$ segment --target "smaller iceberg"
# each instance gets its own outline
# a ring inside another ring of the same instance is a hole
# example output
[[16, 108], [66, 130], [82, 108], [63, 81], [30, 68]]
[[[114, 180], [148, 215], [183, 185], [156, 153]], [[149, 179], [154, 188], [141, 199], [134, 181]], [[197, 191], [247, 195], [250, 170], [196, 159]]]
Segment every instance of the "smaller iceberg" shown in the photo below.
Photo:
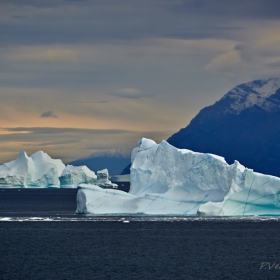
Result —
[[83, 183], [90, 184], [96, 184], [97, 180], [97, 175], [86, 166], [79, 166], [67, 165], [66, 167], [59, 178], [60, 182], [60, 186], [63, 188], [76, 188], [79, 184]]
[[96, 185], [100, 186], [102, 188], [113, 188], [117, 189], [118, 187], [118, 185], [113, 183], [109, 180], [109, 174], [107, 169], [102, 169], [104, 170], [97, 171], [97, 178]]
[[60, 182], [60, 186], [63, 188], [75, 188], [80, 184], [87, 184], [100, 186], [102, 188], [113, 188], [117, 189], [119, 185], [112, 183], [109, 179], [109, 174], [107, 169], [104, 169], [100, 171], [97, 171], [97, 175], [91, 170], [86, 166], [77, 166], [67, 165], [66, 167], [59, 178]]
[[94, 184], [104, 188], [113, 188], [117, 189], [118, 185], [111, 182], [109, 178], [108, 170], [106, 169], [97, 172], [97, 175], [86, 166], [75, 166], [69, 165], [65, 166], [63, 162], [59, 159], [53, 159], [48, 155], [42, 151], [39, 151], [28, 157], [25, 151], [21, 151], [16, 160], [0, 165], [0, 188], [48, 188], [50, 187], [75, 188], [80, 184]]

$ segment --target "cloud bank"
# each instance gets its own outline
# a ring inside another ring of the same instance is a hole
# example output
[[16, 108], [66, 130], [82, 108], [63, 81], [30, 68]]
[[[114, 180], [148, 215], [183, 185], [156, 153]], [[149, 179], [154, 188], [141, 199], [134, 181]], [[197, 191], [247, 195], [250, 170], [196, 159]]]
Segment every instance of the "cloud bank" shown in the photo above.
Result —
[[[21, 131], [3, 130], [0, 136], [7, 141], [0, 153], [1, 158], [8, 158], [10, 153], [23, 148], [23, 143], [31, 147], [34, 142], [41, 150], [48, 148], [50, 153], [55, 152], [61, 157], [72, 158], [92, 153], [97, 149], [117, 148], [121, 146], [134, 146], [138, 137], [142, 138], [145, 131], [156, 131], [155, 138], [166, 138], [174, 132], [187, 125], [200, 109], [213, 103], [222, 97], [225, 93], [238, 84], [255, 79], [280, 76], [280, 53], [279, 49], [280, 37], [280, 2], [276, 0], [239, 0], [235, 1], [209, 0], [184, 1], [178, 0], [153, 0], [131, 1], [127, 0], [89, 1], [72, 1], [2, 0], [0, 24], [3, 29], [0, 42], [0, 87], [1, 99], [0, 110], [1, 126], [12, 128], [36, 128], [36, 131]], [[109, 131], [130, 131], [123, 133], [105, 134]], [[43, 141], [42, 135], [50, 137], [48, 141]], [[60, 143], [59, 148], [55, 148], [55, 143]], [[112, 138], [110, 145], [106, 137]], [[40, 127], [45, 131], [38, 133]], [[161, 131], [170, 131], [168, 135]], [[48, 126], [50, 133], [45, 133]], [[17, 139], [23, 139], [22, 143]]]

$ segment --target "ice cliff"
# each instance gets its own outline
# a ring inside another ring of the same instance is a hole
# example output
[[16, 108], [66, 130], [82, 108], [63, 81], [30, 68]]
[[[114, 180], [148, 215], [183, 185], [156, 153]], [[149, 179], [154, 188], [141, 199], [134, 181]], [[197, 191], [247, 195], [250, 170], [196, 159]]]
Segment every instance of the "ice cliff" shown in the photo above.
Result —
[[235, 216], [258, 215], [280, 215], [280, 178], [268, 175], [264, 175], [253, 171], [247, 168], [244, 172], [244, 182], [239, 186], [237, 190], [230, 190], [222, 202], [215, 203], [210, 201], [204, 204], [199, 207], [198, 214], [209, 216]]
[[183, 215], [197, 214], [206, 215], [269, 215], [280, 214], [280, 178], [254, 172], [236, 161], [229, 166], [223, 158], [213, 154], [199, 153], [184, 149], [178, 149], [163, 141], [158, 144], [151, 140], [143, 138], [133, 151], [131, 162], [131, 187], [129, 193], [116, 190], [105, 190], [97, 186], [80, 184], [77, 196], [77, 213], [96, 214], [124, 214]]

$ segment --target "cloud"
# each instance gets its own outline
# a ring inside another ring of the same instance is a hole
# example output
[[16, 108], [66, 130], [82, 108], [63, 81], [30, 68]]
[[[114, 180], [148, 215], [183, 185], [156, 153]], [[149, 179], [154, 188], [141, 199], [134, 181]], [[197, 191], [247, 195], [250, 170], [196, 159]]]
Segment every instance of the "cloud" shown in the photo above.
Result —
[[53, 45], [51, 46], [22, 46], [14, 48], [10, 48], [8, 52], [3, 57], [4, 60], [14, 62], [21, 63], [19, 62], [25, 63], [29, 62], [38, 63], [52, 63], [57, 62], [55, 63], [68, 62], [75, 62], [77, 59], [77, 54], [74, 49], [70, 49], [65, 46], [64, 47], [60, 46]]
[[[269, 67], [276, 68], [278, 71], [280, 68], [280, 60], [275, 62], [269, 63], [265, 64]], [[279, 72], [279, 77], [280, 75], [280, 70]]]
[[73, 101], [69, 100], [71, 101], [66, 101], [66, 103], [75, 103], [88, 104], [92, 103], [93, 104], [103, 104], [110, 103], [110, 102], [105, 100], [97, 101], [87, 101], [77, 100]]
[[269, 22], [265, 23], [264, 23], [255, 26], [255, 30], [252, 26], [252, 34], [248, 33], [248, 38], [242, 42], [237, 43], [233, 48], [214, 57], [204, 68], [205, 70], [218, 73], [232, 80], [235, 84], [256, 79], [278, 77], [280, 76], [280, 66], [279, 68], [280, 54], [279, 44], [280, 42], [280, 36], [277, 31], [280, 27], [280, 22]]
[[122, 89], [112, 93], [108, 93], [109, 95], [116, 96], [121, 98], [134, 99], [147, 98], [151, 98], [157, 95], [153, 94], [148, 94], [141, 92], [141, 91], [134, 88], [124, 88]]
[[[6, 32], [1, 35], [1, 45], [35, 45], [66, 44], [111, 42], [117, 43], [122, 40], [129, 41], [154, 38], [203, 39], [213, 38], [218, 39], [232, 38], [245, 28], [244, 21], [279, 19], [280, 4], [278, 0], [257, 1], [253, 0], [226, 1], [218, 0], [175, 1], [165, 0], [155, 0], [129, 1], [125, 0], [115, 1], [33, 1], [21, 1], [17, 0], [11, 1], [4, 0], [1, 7], [2, 11], [1, 23]], [[15, 25], [15, 13], [20, 24]], [[25, 30], [32, 30], [28, 34]], [[22, 33], [26, 36], [18, 36]]]
[[51, 110], [46, 112], [45, 112], [41, 114], [40, 118], [58, 118], [56, 114]]
[[38, 134], [67, 134], [71, 133], [78, 134], [92, 134], [92, 135], [96, 134], [100, 135], [109, 134], [121, 134], [130, 132], [132, 131], [120, 129], [92, 129], [72, 128], [66, 128], [60, 127], [62, 128], [48, 127], [13, 127], [11, 128], [2, 128], [2, 131], [25, 133]]

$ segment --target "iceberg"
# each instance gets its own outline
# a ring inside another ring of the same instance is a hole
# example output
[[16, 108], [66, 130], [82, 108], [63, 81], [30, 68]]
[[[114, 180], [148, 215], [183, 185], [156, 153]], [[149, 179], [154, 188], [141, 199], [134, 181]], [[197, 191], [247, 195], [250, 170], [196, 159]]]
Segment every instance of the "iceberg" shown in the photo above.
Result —
[[97, 171], [97, 176], [94, 171], [90, 170], [87, 166], [79, 166], [67, 165], [66, 167], [59, 178], [60, 182], [60, 186], [63, 188], [75, 188], [80, 184], [93, 184], [101, 187], [102, 188], [113, 188], [117, 189], [119, 185], [112, 183], [109, 179], [109, 174], [107, 169], [102, 169], [104, 170]]
[[280, 178], [255, 172], [250, 169], [246, 168], [237, 161], [229, 166], [223, 157], [211, 154], [194, 152], [186, 149], [178, 149], [163, 141], [158, 145], [152, 140], [143, 138], [138, 143], [132, 154], [131, 161], [131, 185], [129, 193], [113, 189], [107, 190], [94, 185], [88, 185], [82, 184], [78, 186], [76, 213], [91, 214], [138, 214], [161, 215], [202, 215], [211, 216], [280, 215]]
[[28, 157], [25, 151], [21, 151], [18, 156], [16, 160], [0, 165], [0, 186], [5, 187], [31, 187], [42, 188], [47, 187], [54, 186], [58, 187], [60, 183], [58, 178], [62, 172], [65, 167], [64, 163], [59, 159], [53, 159], [48, 155], [40, 150], [29, 157]]
[[59, 178], [60, 182], [60, 186], [63, 188], [76, 188], [79, 184], [83, 183], [90, 184], [96, 184], [97, 180], [97, 175], [86, 166], [79, 166], [67, 165], [66, 167]]
[[128, 194], [120, 194], [120, 191], [114, 190], [106, 191], [94, 186], [90, 186], [80, 185], [77, 197], [77, 213], [94, 214], [120, 214], [124, 213], [143, 214], [163, 214], [190, 215], [196, 214], [200, 205], [208, 201], [221, 202], [230, 189], [235, 188], [243, 182], [243, 171], [244, 167], [236, 161], [233, 165], [228, 165], [222, 157], [210, 154], [197, 153], [186, 149], [180, 150], [163, 141], [158, 145], [152, 140], [143, 138], [137, 145], [132, 154], [131, 163], [131, 186]]
[[118, 185], [113, 183], [109, 180], [109, 174], [107, 169], [102, 169], [104, 170], [97, 171], [97, 180], [96, 185], [100, 186], [102, 188], [113, 188], [117, 189], [118, 187]]
[[95, 184], [104, 188], [118, 188], [118, 185], [111, 182], [109, 178], [108, 170], [106, 169], [97, 172], [97, 175], [86, 166], [77, 166], [69, 165], [65, 166], [63, 162], [59, 159], [52, 159], [49, 155], [42, 151], [39, 151], [28, 157], [25, 151], [21, 151], [16, 160], [0, 165], [0, 187], [11, 188], [11, 187], [22, 188], [44, 188], [51, 187], [74, 188], [83, 183], [88, 184]]

